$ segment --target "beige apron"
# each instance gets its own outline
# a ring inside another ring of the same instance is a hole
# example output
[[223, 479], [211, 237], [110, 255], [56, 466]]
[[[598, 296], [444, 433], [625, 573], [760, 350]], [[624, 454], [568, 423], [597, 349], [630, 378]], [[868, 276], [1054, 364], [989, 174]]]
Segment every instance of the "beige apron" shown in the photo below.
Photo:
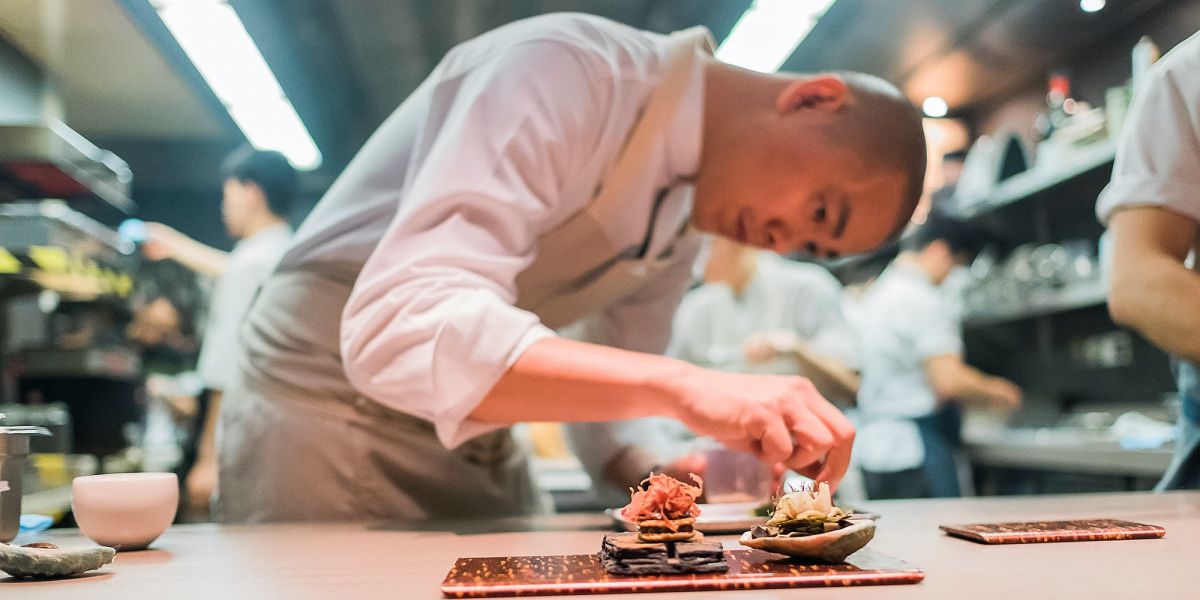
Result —
[[[339, 353], [339, 321], [351, 289], [345, 273], [278, 272], [266, 282], [242, 329], [241, 374], [225, 392], [220, 422], [220, 488], [215, 512], [221, 521], [340, 520], [516, 515], [543, 512], [548, 506], [533, 484], [524, 453], [517, 451], [508, 429], [487, 433], [449, 451], [438, 441], [431, 423], [386, 407], [359, 394], [345, 378]], [[563, 327], [638, 290], [666, 267], [682, 239], [693, 244], [695, 237], [685, 235], [691, 195], [669, 192], [660, 197], [645, 248], [619, 248], [612, 228], [658, 137], [674, 113], [697, 58], [696, 48], [713, 51], [708, 31], [698, 28], [674, 34], [665, 72], [600, 192], [587, 207], [538, 240], [536, 260], [517, 277], [518, 307], [534, 312], [548, 327]], [[581, 256], [580, 249], [605, 250]]]

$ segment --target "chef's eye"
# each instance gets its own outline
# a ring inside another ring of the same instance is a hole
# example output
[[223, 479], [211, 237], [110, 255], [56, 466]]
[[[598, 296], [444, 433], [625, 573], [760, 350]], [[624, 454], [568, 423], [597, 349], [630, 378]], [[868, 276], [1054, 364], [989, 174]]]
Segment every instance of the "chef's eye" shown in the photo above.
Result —
[[823, 223], [826, 219], [827, 211], [824, 205], [818, 205], [813, 212], [813, 221], [817, 223]]
[[813, 242], [807, 242], [804, 246], [805, 252], [810, 255], [815, 255], [817, 252], [817, 245]]

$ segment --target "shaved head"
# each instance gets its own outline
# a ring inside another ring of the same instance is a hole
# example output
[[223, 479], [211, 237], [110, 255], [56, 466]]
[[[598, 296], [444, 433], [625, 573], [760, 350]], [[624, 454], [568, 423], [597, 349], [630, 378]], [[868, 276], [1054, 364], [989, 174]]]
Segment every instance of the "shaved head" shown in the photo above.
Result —
[[877, 77], [859, 73], [763, 74], [713, 62], [706, 67], [704, 138], [700, 168], [696, 176], [693, 224], [701, 230], [732, 238], [745, 244], [782, 253], [797, 251], [817, 256], [830, 257], [867, 252], [897, 237], [911, 218], [922, 193], [926, 163], [926, 149], [921, 115], [896, 87]]
[[863, 73], [843, 72], [836, 75], [846, 82], [851, 92], [852, 98], [844, 119], [831, 130], [839, 143], [855, 148], [856, 152], [881, 170], [893, 170], [903, 174], [905, 186], [899, 221], [895, 225], [894, 237], [901, 233], [909, 221], [923, 193], [927, 153], [921, 113], [894, 85], [879, 77]]

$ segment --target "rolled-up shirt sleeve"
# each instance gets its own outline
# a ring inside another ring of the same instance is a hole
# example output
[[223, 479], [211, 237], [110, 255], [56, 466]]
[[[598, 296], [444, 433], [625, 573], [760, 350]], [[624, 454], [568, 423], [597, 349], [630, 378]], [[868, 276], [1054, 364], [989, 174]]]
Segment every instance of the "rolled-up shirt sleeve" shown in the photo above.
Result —
[[1136, 206], [1155, 206], [1167, 209], [1200, 222], [1200, 74], [1200, 36], [1182, 43], [1156, 66], [1135, 99], [1119, 139], [1112, 179], [1097, 201], [1097, 215], [1104, 224], [1117, 209]]
[[581, 207], [562, 205], [562, 184], [598, 143], [596, 111], [602, 111], [612, 83], [589, 72], [586, 60], [565, 46], [539, 41], [492, 58], [458, 78], [443, 78], [431, 101], [445, 105], [430, 122], [412, 159], [414, 173], [407, 190], [398, 190], [400, 210], [361, 271], [342, 316], [340, 341], [344, 367], [350, 382], [364, 395], [392, 408], [433, 422], [440, 441], [449, 449], [499, 426], [467, 418], [499, 379], [531, 344], [554, 335], [534, 314], [515, 307], [515, 277], [533, 261], [538, 236]]

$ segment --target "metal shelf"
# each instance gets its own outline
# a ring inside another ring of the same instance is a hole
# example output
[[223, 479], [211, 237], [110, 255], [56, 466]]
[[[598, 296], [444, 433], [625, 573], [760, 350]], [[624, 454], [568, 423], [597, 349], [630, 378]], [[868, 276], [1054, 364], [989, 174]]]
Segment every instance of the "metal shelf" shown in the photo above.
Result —
[[1108, 140], [1081, 149], [1063, 166], [1052, 169], [1035, 167], [1013, 176], [997, 185], [990, 197], [960, 211], [960, 215], [965, 218], [972, 218], [985, 214], [994, 210], [1032, 197], [1112, 163], [1115, 158], [1115, 142]]
[[964, 314], [963, 323], [964, 327], [979, 327], [1026, 319], [1105, 304], [1107, 300], [1107, 288], [1103, 281], [1097, 279], [1084, 282], [1080, 282], [1056, 289], [1033, 290], [1025, 298], [1024, 304], [1009, 306], [997, 311], [968, 313]]

